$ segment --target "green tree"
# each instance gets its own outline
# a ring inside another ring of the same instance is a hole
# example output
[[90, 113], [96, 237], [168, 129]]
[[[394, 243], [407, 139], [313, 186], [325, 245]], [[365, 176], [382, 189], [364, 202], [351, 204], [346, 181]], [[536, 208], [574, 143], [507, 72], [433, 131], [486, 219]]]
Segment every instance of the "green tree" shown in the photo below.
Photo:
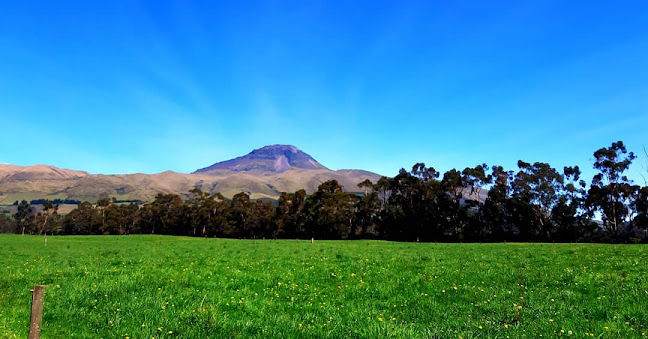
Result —
[[377, 191], [378, 185], [375, 185], [368, 179], [358, 184], [358, 187], [364, 190], [364, 194], [357, 204], [356, 224], [356, 228], [352, 235], [355, 237], [370, 238], [377, 238], [381, 237], [382, 211], [382, 201]]
[[492, 175], [486, 172], [490, 169], [486, 164], [482, 164], [474, 167], [475, 168], [466, 167], [462, 172], [463, 180], [466, 187], [470, 189], [467, 190], [464, 202], [469, 211], [471, 211], [465, 232], [467, 239], [476, 240], [482, 240], [481, 235], [485, 228], [486, 223], [483, 214], [483, 208], [485, 199], [482, 194], [484, 188], [488, 185], [492, 184]]
[[34, 211], [30, 204], [26, 200], [22, 200], [20, 204], [19, 203], [17, 207], [17, 211], [14, 215], [14, 219], [16, 222], [16, 233], [25, 234], [26, 229], [31, 225], [34, 218]]
[[51, 200], [45, 199], [42, 204], [43, 208], [42, 211], [38, 212], [35, 216], [33, 220], [33, 224], [32, 229], [39, 235], [48, 233], [52, 234], [61, 232], [61, 221], [58, 212], [59, 204], [54, 204]]
[[102, 214], [90, 202], [83, 202], [76, 207], [76, 208], [66, 215], [63, 221], [63, 226], [66, 234], [76, 234], [80, 235], [97, 234], [102, 234], [100, 228], [102, 224]]
[[466, 167], [462, 172], [464, 184], [470, 189], [470, 194], [466, 197], [466, 201], [469, 206], [477, 208], [479, 212], [483, 204], [481, 197], [481, 194], [484, 187], [492, 183], [492, 175], [485, 173], [490, 169], [486, 164], [482, 164], [474, 167], [475, 168]]
[[461, 172], [455, 169], [445, 172], [441, 182], [441, 189], [436, 200], [436, 209], [439, 216], [440, 229], [445, 239], [463, 240], [465, 231], [469, 220], [467, 207], [462, 204], [463, 192], [469, 188]]
[[254, 212], [256, 216], [256, 229], [252, 236], [257, 238], [262, 237], [270, 237], [274, 234], [275, 226], [274, 222], [276, 210], [271, 201], [264, 201], [257, 199], [254, 205]]
[[304, 209], [307, 195], [305, 190], [301, 189], [293, 193], [282, 192], [278, 200], [275, 217], [275, 227], [272, 236], [276, 238], [294, 238], [305, 237], [307, 236], [304, 229]]
[[519, 160], [518, 165], [520, 170], [511, 184], [513, 204], [518, 228], [523, 240], [528, 240], [532, 239], [541, 240], [548, 240], [551, 236], [553, 230], [552, 217], [552, 213], [558, 202], [558, 194], [562, 189], [564, 178], [560, 173], [548, 164], [539, 162], [532, 164]]
[[643, 232], [643, 237], [644, 239], [648, 238], [648, 185], [637, 190], [637, 195], [633, 202], [633, 207], [636, 215], [633, 221], [634, 226]]
[[578, 166], [568, 167], [564, 167], [563, 174], [564, 181], [562, 190], [557, 197], [557, 202], [553, 209], [551, 215], [555, 228], [553, 239], [560, 241], [586, 241], [591, 238], [591, 234], [585, 234], [591, 231], [586, 229], [590, 225], [589, 220], [583, 214], [586, 191], [586, 182], [580, 179], [581, 171]]
[[613, 237], [616, 237], [620, 226], [625, 223], [630, 215], [630, 201], [637, 188], [631, 185], [631, 182], [624, 173], [628, 170], [632, 162], [636, 157], [632, 152], [628, 152], [622, 141], [613, 142], [610, 147], [598, 149], [594, 154], [595, 160], [593, 167], [600, 172], [594, 176], [587, 198], [586, 203], [590, 211], [597, 211], [601, 213], [603, 224]]
[[6, 215], [4, 211], [0, 211], [0, 233], [11, 233], [15, 232], [16, 228], [16, 224], [14, 220]]
[[105, 213], [108, 208], [112, 205], [115, 200], [113, 197], [112, 199], [109, 197], [99, 198], [95, 206], [101, 215], [102, 217], [102, 224], [100, 228], [101, 233], [110, 234], [110, 232], [106, 231], [104, 231], [106, 227], [105, 224], [106, 219], [105, 217]]
[[[438, 240], [442, 234], [440, 230], [440, 216], [438, 209], [438, 199], [441, 195], [441, 184], [437, 179], [440, 174], [433, 167], [428, 167], [423, 163], [416, 163], [410, 172], [401, 169], [395, 177], [389, 181], [387, 208], [385, 213], [383, 230], [386, 238], [397, 240]], [[385, 184], [379, 181], [378, 186], [380, 187]]]
[[504, 170], [503, 166], [492, 166], [492, 175], [494, 186], [489, 190], [488, 195], [483, 207], [484, 219], [484, 226], [480, 233], [480, 239], [485, 240], [497, 241], [506, 240], [512, 230], [509, 221], [508, 202], [510, 191], [509, 183], [512, 175], [512, 173]]
[[257, 217], [253, 205], [250, 200], [249, 195], [243, 192], [240, 192], [233, 196], [229, 211], [230, 220], [230, 224], [234, 227], [235, 231], [233, 235], [252, 238], [256, 235]]
[[134, 203], [126, 204], [116, 204], [112, 203], [103, 210], [103, 218], [102, 225], [100, 228], [101, 234], [109, 234], [116, 235], [129, 234], [132, 232], [138, 207]]
[[185, 226], [186, 216], [184, 204], [180, 196], [173, 194], [163, 194], [159, 193], [155, 198], [153, 202], [144, 205], [138, 212], [137, 217], [137, 221], [140, 226], [139, 229], [142, 233], [183, 235], [188, 235], [189, 232]]
[[202, 236], [206, 236], [209, 230], [211, 230], [213, 225], [212, 220], [216, 211], [216, 201], [212, 195], [197, 188], [195, 188], [190, 191], [191, 195], [189, 199], [185, 202], [188, 208], [188, 212], [189, 222], [191, 226], [191, 235], [195, 236], [199, 235]]
[[358, 197], [353, 194], [347, 193], [343, 191], [343, 187], [335, 180], [329, 180], [319, 185], [317, 192], [307, 198], [305, 207], [307, 211], [307, 234], [313, 237], [328, 239], [348, 239], [355, 229], [355, 204]]

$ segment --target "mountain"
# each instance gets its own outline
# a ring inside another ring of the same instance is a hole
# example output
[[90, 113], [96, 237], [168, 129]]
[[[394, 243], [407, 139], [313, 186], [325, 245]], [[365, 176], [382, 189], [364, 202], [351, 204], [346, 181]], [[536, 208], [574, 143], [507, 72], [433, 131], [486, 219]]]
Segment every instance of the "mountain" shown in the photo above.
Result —
[[292, 145], [272, 145], [256, 149], [244, 156], [238, 157], [234, 159], [216, 163], [208, 167], [197, 170], [193, 173], [211, 173], [222, 170], [238, 172], [253, 172], [260, 173], [275, 172], [279, 173], [294, 169], [301, 169], [316, 170], [320, 169], [327, 170], [327, 168], [322, 165], [310, 156]]
[[69, 170], [45, 165], [37, 165], [24, 167], [20, 166], [0, 164], [0, 182], [4, 181], [19, 180], [28, 180], [36, 178], [53, 180], [79, 178], [89, 175], [87, 172]]
[[213, 194], [219, 192], [230, 199], [235, 193], [244, 192], [250, 194], [252, 199], [263, 198], [277, 199], [281, 192], [293, 192], [303, 188], [309, 193], [316, 191], [318, 186], [326, 180], [335, 179], [349, 192], [359, 191], [357, 184], [366, 179], [376, 182], [381, 176], [375, 173], [359, 170], [330, 170], [305, 153], [293, 146], [273, 145], [255, 150], [244, 156], [217, 163], [189, 174], [168, 171], [155, 174], [127, 174], [113, 175], [93, 174], [43, 165], [27, 166], [0, 165], [0, 205], [10, 204], [17, 200], [48, 199], [67, 199], [95, 201], [103, 197], [114, 197], [120, 200], [137, 200], [150, 201], [159, 193], [174, 193], [185, 197], [190, 190], [196, 187]]

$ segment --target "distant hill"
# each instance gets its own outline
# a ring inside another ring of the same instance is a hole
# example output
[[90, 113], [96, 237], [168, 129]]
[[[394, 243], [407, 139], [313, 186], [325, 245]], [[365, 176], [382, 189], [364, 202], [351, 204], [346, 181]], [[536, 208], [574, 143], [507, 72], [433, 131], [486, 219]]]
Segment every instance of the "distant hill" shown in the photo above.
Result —
[[208, 167], [197, 170], [193, 173], [212, 173], [216, 171], [224, 170], [238, 172], [254, 172], [258, 173], [275, 172], [279, 173], [294, 169], [320, 170], [318, 169], [328, 170], [322, 165], [310, 156], [293, 146], [287, 145], [272, 145], [257, 149], [244, 156], [238, 157], [234, 159], [216, 163]]
[[119, 200], [137, 200], [150, 201], [159, 193], [173, 193], [185, 196], [192, 189], [196, 187], [211, 193], [219, 192], [228, 197], [240, 192], [246, 192], [253, 198], [277, 198], [281, 192], [293, 192], [303, 188], [309, 193], [315, 192], [320, 183], [334, 178], [348, 191], [353, 192], [360, 191], [356, 185], [367, 178], [375, 182], [382, 176], [375, 173], [359, 170], [343, 170], [335, 171], [328, 169], [310, 156], [293, 146], [274, 145], [261, 148], [241, 157], [217, 163], [189, 174], [168, 171], [155, 174], [129, 174], [113, 175], [93, 174], [43, 165], [27, 166], [0, 165], [0, 205], [10, 204], [17, 200], [30, 200], [43, 198], [54, 199], [69, 199], [94, 201], [103, 197], [115, 197]]

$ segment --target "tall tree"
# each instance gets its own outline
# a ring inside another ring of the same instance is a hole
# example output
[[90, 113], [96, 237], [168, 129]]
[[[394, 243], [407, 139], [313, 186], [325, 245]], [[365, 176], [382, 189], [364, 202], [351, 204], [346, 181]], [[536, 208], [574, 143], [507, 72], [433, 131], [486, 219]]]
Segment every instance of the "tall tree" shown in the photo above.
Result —
[[527, 239], [546, 240], [550, 238], [550, 234], [553, 230], [552, 219], [552, 212], [558, 201], [558, 194], [562, 189], [564, 179], [562, 175], [548, 164], [537, 162], [532, 164], [519, 160], [518, 165], [520, 170], [511, 184], [513, 201], [517, 215], [518, 226], [521, 236]]
[[93, 205], [88, 202], [84, 202], [76, 206], [78, 207], [65, 216], [63, 223], [66, 234], [77, 234], [81, 235], [94, 234], [102, 234], [100, 228], [103, 222], [101, 213]]
[[275, 228], [272, 236], [276, 238], [293, 238], [306, 237], [304, 226], [304, 211], [307, 195], [304, 189], [291, 193], [282, 192], [279, 198], [275, 216]]
[[554, 240], [563, 241], [577, 241], [581, 240], [586, 241], [588, 236], [584, 236], [585, 228], [589, 226], [588, 219], [584, 216], [582, 212], [584, 208], [586, 182], [580, 178], [582, 172], [578, 166], [571, 166], [563, 168], [563, 175], [564, 181], [562, 190], [557, 196], [557, 202], [553, 209], [551, 215], [555, 228]]
[[16, 231], [16, 224], [12, 218], [8, 217], [5, 213], [4, 211], [0, 211], [0, 233], [12, 233]]
[[592, 181], [591, 187], [588, 193], [587, 204], [591, 211], [600, 211], [604, 227], [610, 232], [612, 236], [616, 236], [620, 226], [626, 222], [630, 214], [629, 202], [635, 190], [630, 181], [624, 173], [628, 170], [632, 162], [636, 157], [632, 152], [628, 152], [622, 141], [614, 142], [610, 147], [598, 149], [594, 154], [595, 162], [593, 166], [599, 172], [594, 177]]
[[40, 235], [44, 233], [52, 233], [60, 231], [60, 219], [58, 213], [58, 209], [59, 205], [48, 199], [45, 199], [42, 204], [43, 209], [35, 215], [33, 222], [33, 228], [36, 233]]
[[14, 219], [16, 222], [16, 233], [25, 234], [26, 229], [31, 224], [34, 217], [34, 212], [30, 204], [26, 200], [22, 200], [20, 204], [19, 203], [17, 207], [17, 211], [14, 215]]
[[137, 218], [141, 225], [140, 230], [144, 233], [152, 233], [182, 235], [188, 235], [189, 233], [185, 226], [186, 217], [185, 216], [185, 206], [180, 196], [173, 194], [160, 194], [155, 197], [154, 201], [143, 206], [138, 212]]
[[274, 232], [275, 208], [271, 201], [263, 201], [259, 198], [254, 204], [254, 212], [256, 216], [256, 230], [252, 237], [261, 237], [263, 238], [272, 236]]
[[633, 202], [633, 207], [636, 215], [633, 221], [634, 226], [643, 232], [643, 237], [646, 238], [648, 237], [648, 185], [637, 190], [637, 194]]
[[466, 227], [468, 223], [468, 210], [462, 203], [463, 193], [467, 186], [462, 173], [455, 169], [452, 169], [444, 174], [441, 183], [441, 190], [436, 202], [437, 204], [437, 213], [440, 217], [441, 230], [445, 238], [463, 240]]
[[335, 180], [330, 180], [321, 184], [316, 192], [306, 200], [307, 220], [308, 227], [307, 232], [311, 236], [328, 239], [348, 239], [355, 229], [355, 209], [357, 197], [353, 194], [344, 192], [342, 186]]
[[468, 239], [475, 240], [482, 240], [481, 236], [484, 230], [486, 223], [483, 214], [483, 208], [485, 199], [482, 195], [483, 188], [492, 183], [492, 174], [486, 174], [489, 169], [487, 164], [482, 164], [474, 167], [475, 168], [466, 167], [462, 172], [464, 182], [469, 189], [467, 196], [465, 198], [465, 204], [472, 212], [465, 232]]
[[106, 210], [112, 205], [115, 200], [116, 199], [108, 197], [104, 197], [97, 200], [96, 207], [100, 214], [101, 214], [102, 220], [100, 230], [101, 232], [106, 234], [110, 234], [110, 232], [109, 231], [105, 231], [106, 226], [105, 225], [106, 220], [105, 215]]
[[233, 196], [231, 205], [229, 210], [230, 222], [232, 226], [236, 229], [236, 235], [251, 238], [256, 236], [257, 217], [249, 196], [247, 193], [241, 192]]
[[364, 190], [364, 194], [357, 204], [357, 215], [356, 230], [351, 234], [355, 237], [372, 238], [379, 238], [381, 235], [381, 229], [382, 219], [381, 221], [382, 202], [377, 191], [378, 185], [375, 185], [368, 179], [358, 184], [358, 187]]
[[492, 166], [492, 175], [494, 186], [489, 190], [487, 198], [484, 205], [484, 214], [485, 224], [479, 239], [496, 241], [507, 240], [511, 232], [509, 220], [509, 214], [507, 209], [510, 190], [509, 184], [512, 173], [505, 171], [502, 166]]
[[216, 202], [214, 198], [211, 194], [204, 192], [198, 188], [195, 188], [190, 191], [190, 197], [185, 203], [187, 207], [187, 211], [190, 225], [191, 225], [191, 235], [196, 236], [206, 236], [208, 231], [212, 225], [212, 221], [216, 208]]
[[483, 165], [478, 165], [473, 168], [467, 167], [462, 171], [463, 179], [467, 187], [470, 188], [470, 195], [466, 199], [474, 202], [473, 206], [480, 210], [483, 204], [481, 197], [481, 193], [484, 187], [492, 183], [492, 175], [486, 173], [489, 169], [488, 165], [482, 164]]
[[389, 197], [385, 231], [386, 236], [391, 239], [402, 240], [436, 240], [441, 235], [439, 214], [437, 208], [437, 200], [441, 191], [441, 185], [437, 179], [440, 174], [432, 167], [428, 167], [423, 163], [416, 163], [410, 172], [400, 169], [399, 174], [390, 181]]
[[115, 204], [113, 203], [103, 210], [103, 220], [100, 229], [103, 234], [110, 234], [115, 235], [130, 234], [133, 229], [133, 226], [138, 208], [134, 203], [126, 204]]

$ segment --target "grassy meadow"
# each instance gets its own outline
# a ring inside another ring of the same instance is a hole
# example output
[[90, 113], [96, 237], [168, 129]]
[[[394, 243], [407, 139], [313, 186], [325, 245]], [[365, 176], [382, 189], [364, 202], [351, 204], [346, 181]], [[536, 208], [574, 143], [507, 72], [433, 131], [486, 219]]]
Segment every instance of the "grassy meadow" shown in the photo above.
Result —
[[28, 332], [31, 297], [29, 290], [36, 284], [46, 284], [42, 338], [77, 337], [114, 338], [329, 337], [333, 338], [370, 337], [428, 338], [433, 337], [554, 337], [558, 336], [622, 338], [648, 336], [648, 247], [640, 245], [558, 244], [451, 244], [350, 241], [249, 240], [209, 239], [163, 236], [81, 236], [49, 237], [45, 247], [41, 236], [0, 235], [0, 337], [25, 338]]

